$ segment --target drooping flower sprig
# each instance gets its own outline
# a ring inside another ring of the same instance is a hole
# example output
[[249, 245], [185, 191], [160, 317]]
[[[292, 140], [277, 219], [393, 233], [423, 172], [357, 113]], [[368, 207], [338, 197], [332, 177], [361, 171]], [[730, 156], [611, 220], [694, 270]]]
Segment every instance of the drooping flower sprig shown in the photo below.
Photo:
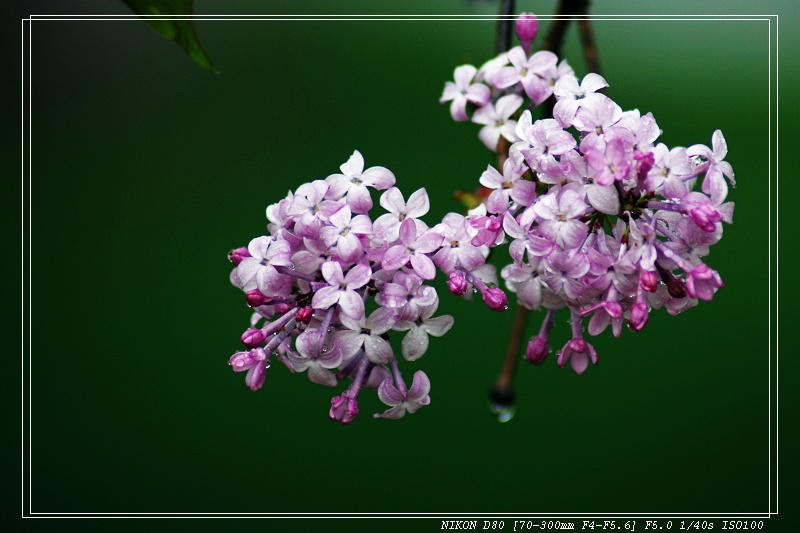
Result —
[[[735, 187], [733, 169], [724, 159], [728, 150], [721, 130], [712, 134], [712, 148], [701, 145], [671, 148], [657, 141], [661, 133], [651, 112], [643, 115], [637, 110], [626, 111], [600, 91], [609, 86], [602, 76], [591, 72], [579, 80], [567, 62], [548, 51], [529, 52], [539, 23], [529, 14], [516, 22], [522, 44], [486, 62], [480, 69], [468, 64], [455, 68], [454, 81], [446, 83], [440, 102], [449, 102], [452, 119], [483, 125], [478, 138], [504, 162], [499, 170], [490, 165], [478, 180], [488, 195], [468, 216], [490, 235], [483, 243], [491, 248], [507, 242], [511, 261], [500, 272], [509, 290], [516, 293], [518, 304], [532, 310], [548, 310], [539, 333], [530, 340], [524, 357], [533, 364], [542, 364], [550, 350], [548, 338], [556, 310], [567, 307], [571, 317], [572, 336], [558, 353], [558, 365], [569, 363], [579, 375], [599, 359], [595, 349], [583, 336], [582, 319], [588, 318], [588, 334], [597, 335], [609, 326], [618, 337], [625, 322], [633, 332], [643, 329], [652, 309], [665, 308], [672, 316], [696, 305], [699, 299], [710, 300], [723, 283], [718, 273], [703, 262], [711, 246], [722, 238], [722, 222], [731, 223], [734, 204], [726, 201], [729, 181]], [[532, 111], [550, 97], [556, 99], [551, 115], [534, 120]]]
[[[496, 286], [497, 274], [485, 263], [489, 242], [467, 217], [452, 212], [432, 228], [421, 219], [430, 208], [426, 189], [417, 190], [407, 200], [395, 185], [395, 176], [385, 167], [364, 168], [364, 159], [357, 150], [336, 174], [301, 185], [281, 201], [266, 208], [269, 234], [252, 239], [248, 246], [231, 251], [230, 260], [236, 265], [229, 279], [245, 292], [247, 304], [254, 309], [250, 325], [240, 339], [248, 349], [234, 354], [229, 362], [235, 372], [247, 371], [245, 382], [253, 391], [262, 388], [270, 361], [273, 357], [294, 372], [306, 372], [310, 381], [333, 387], [346, 378], [352, 380], [348, 388], [331, 400], [330, 417], [348, 424], [359, 411], [357, 398], [363, 387], [375, 388], [389, 409], [375, 417], [399, 418], [429, 403], [430, 379], [418, 369], [407, 388], [389, 335], [401, 333], [400, 353], [405, 361], [414, 362], [427, 352], [430, 336], [441, 337], [453, 326], [452, 316], [435, 316], [439, 301], [436, 289], [427, 283], [436, 277], [437, 266], [449, 276], [452, 290], [463, 295], [470, 288], [481, 293], [486, 304], [497, 312], [506, 308], [506, 294]], [[379, 203], [386, 212], [372, 220], [373, 203], [370, 189], [383, 190]]]

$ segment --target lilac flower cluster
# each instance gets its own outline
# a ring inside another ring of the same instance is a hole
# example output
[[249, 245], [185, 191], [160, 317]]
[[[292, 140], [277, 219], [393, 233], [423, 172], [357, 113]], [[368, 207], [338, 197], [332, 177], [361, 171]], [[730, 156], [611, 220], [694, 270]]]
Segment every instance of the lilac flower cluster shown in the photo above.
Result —
[[[437, 266], [449, 275], [451, 289], [464, 295], [471, 284], [491, 309], [501, 310], [506, 307], [505, 293], [496, 286], [496, 274], [484, 264], [490, 242], [501, 228], [490, 225], [490, 231], [474, 226], [475, 219], [449, 213], [442, 222], [430, 228], [421, 218], [430, 208], [426, 189], [415, 191], [407, 200], [395, 186], [395, 176], [383, 166], [364, 169], [364, 158], [356, 151], [336, 174], [304, 184], [267, 209], [269, 235], [254, 238], [247, 247], [232, 251], [229, 258], [236, 266], [230, 275], [231, 283], [244, 291], [253, 312], [250, 326], [241, 337], [248, 350], [235, 353], [229, 360], [234, 372], [247, 371], [245, 382], [253, 391], [262, 388], [272, 356], [294, 372], [306, 372], [310, 381], [334, 387], [343, 379], [352, 378], [349, 388], [331, 400], [330, 417], [348, 424], [358, 412], [358, 394], [363, 387], [376, 388], [380, 400], [390, 408], [376, 417], [399, 418], [429, 403], [430, 382], [423, 370], [414, 373], [410, 389], [405, 384], [389, 336], [390, 332], [404, 332], [399, 351], [406, 361], [417, 361], [428, 349], [430, 336], [441, 337], [453, 326], [452, 316], [435, 316], [439, 301], [436, 289], [426, 283], [436, 277]], [[373, 202], [369, 188], [383, 191], [379, 203], [386, 212], [372, 220]]]
[[[468, 217], [486, 236], [482, 243], [492, 247], [509, 242], [510, 263], [500, 272], [509, 290], [516, 293], [519, 304], [531, 310], [548, 310], [539, 333], [529, 341], [525, 356], [530, 363], [541, 364], [550, 352], [548, 339], [557, 309], [568, 307], [572, 326], [571, 338], [558, 353], [558, 365], [569, 363], [579, 375], [598, 360], [595, 348], [583, 338], [582, 318], [589, 317], [588, 334], [597, 335], [611, 325], [614, 336], [619, 336], [624, 322], [635, 332], [645, 327], [651, 309], [665, 308], [672, 316], [696, 305], [699, 299], [710, 300], [723, 283], [718, 273], [702, 262], [710, 247], [722, 238], [722, 222], [732, 223], [734, 203], [725, 201], [728, 191], [727, 179], [735, 187], [733, 170], [725, 160], [727, 145], [719, 129], [712, 135], [712, 148], [701, 145], [673, 148], [656, 142], [661, 133], [651, 113], [643, 115], [637, 110], [626, 111], [600, 91], [609, 85], [602, 76], [590, 72], [580, 82], [566, 61], [547, 51], [529, 52], [536, 29], [534, 16], [516, 23], [522, 44], [485, 63], [479, 70], [468, 64], [455, 69], [453, 82], [447, 82], [440, 102], [449, 102], [453, 120], [470, 120], [483, 126], [478, 138], [504, 161], [501, 172], [491, 166], [480, 176], [480, 184], [492, 192]], [[531, 110], [552, 96], [556, 99], [551, 117], [534, 120]]]

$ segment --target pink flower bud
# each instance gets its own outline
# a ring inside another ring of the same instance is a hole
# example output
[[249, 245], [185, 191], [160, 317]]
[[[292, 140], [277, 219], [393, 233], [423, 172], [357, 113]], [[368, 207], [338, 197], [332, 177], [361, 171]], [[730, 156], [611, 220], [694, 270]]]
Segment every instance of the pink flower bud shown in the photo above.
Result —
[[333, 420], [338, 420], [345, 424], [350, 423], [355, 417], [359, 411], [358, 404], [355, 398], [349, 397], [349, 391], [345, 391], [342, 395], [333, 397], [331, 401], [331, 408], [329, 412], [329, 417]]
[[313, 316], [313, 309], [307, 306], [306, 307], [300, 308], [295, 315], [296, 320], [299, 322], [303, 322], [308, 323]]
[[241, 339], [242, 343], [246, 346], [252, 348], [256, 347], [262, 344], [265, 340], [266, 336], [262, 330], [254, 328], [249, 328], [242, 334]]
[[231, 262], [238, 266], [244, 258], [251, 257], [251, 256], [247, 248], [241, 247], [236, 249], [229, 252], [228, 257]]
[[658, 275], [652, 271], [643, 270], [640, 274], [639, 283], [643, 290], [650, 292], [654, 292], [657, 290], [659, 279]]
[[261, 291], [257, 289], [253, 289], [246, 293], [246, 298], [247, 304], [251, 307], [258, 307], [267, 304], [270, 300], [270, 298], [264, 295]]
[[516, 32], [527, 54], [530, 52], [530, 45], [535, 38], [538, 32], [538, 20], [535, 14], [531, 13], [523, 13], [516, 19]]
[[636, 302], [631, 309], [631, 315], [629, 323], [631, 331], [639, 331], [645, 327], [649, 317], [649, 311], [646, 303], [642, 302]]
[[722, 216], [716, 208], [708, 203], [704, 203], [690, 210], [689, 213], [693, 221], [703, 230], [707, 232], [716, 232], [716, 223], [722, 221]]
[[449, 276], [448, 285], [450, 292], [458, 296], [464, 295], [467, 289], [468, 284], [466, 279], [461, 273], [457, 271], [452, 271]]
[[483, 300], [490, 309], [500, 312], [506, 310], [508, 301], [504, 291], [498, 287], [487, 288], [483, 293]]
[[545, 338], [538, 335], [530, 340], [526, 349], [525, 355], [525, 359], [529, 362], [535, 365], [540, 365], [547, 357], [550, 351], [550, 348]]

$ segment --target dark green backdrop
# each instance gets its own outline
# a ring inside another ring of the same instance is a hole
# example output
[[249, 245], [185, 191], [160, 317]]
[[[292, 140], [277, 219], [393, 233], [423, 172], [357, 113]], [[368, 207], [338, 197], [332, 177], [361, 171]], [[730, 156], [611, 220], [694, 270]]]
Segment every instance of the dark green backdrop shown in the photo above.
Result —
[[[229, 285], [227, 251], [266, 231], [265, 207], [305, 181], [328, 176], [357, 148], [369, 164], [390, 167], [406, 195], [425, 185], [433, 204], [428, 223], [459, 207], [451, 198], [454, 188], [471, 188], [492, 158], [478, 140], [476, 125], [454, 123], [438, 99], [456, 64], [483, 62], [493, 54], [495, 23], [488, 21], [199, 21], [195, 27], [220, 76], [202, 70], [140, 20], [125, 21], [34, 21], [32, 35], [32, 245], [31, 510], [35, 512], [285, 512], [576, 513], [767, 512], [769, 489], [769, 187], [775, 187], [775, 161], [769, 157], [768, 26], [766, 21], [597, 21], [594, 26], [610, 95], [624, 107], [652, 111], [670, 147], [709, 142], [715, 128], [724, 131], [737, 180], [735, 221], [707, 261], [726, 281], [715, 299], [675, 318], [656, 312], [643, 332], [594, 338], [601, 362], [580, 377], [549, 360], [540, 368], [522, 365], [518, 378], [518, 415], [501, 426], [488, 414], [486, 393], [498, 370], [512, 316], [460, 301], [442, 291], [441, 311], [456, 316], [455, 327], [406, 372], [422, 367], [432, 380], [431, 405], [400, 421], [371, 420], [371, 414], [383, 408], [371, 390], [362, 395], [362, 414], [347, 428], [326, 418], [332, 391], [274, 365], [262, 390], [253, 394], [226, 364], [249, 317], [241, 292]], [[197, 1], [197, 13], [366, 12], [362, 4], [276, 2], [270, 5]], [[404, 3], [403, 12], [496, 13], [494, 3]], [[796, 86], [798, 59], [784, 47], [780, 64], [782, 87]], [[585, 73], [573, 29], [568, 38], [567, 56], [579, 75]], [[593, 12], [613, 14], [632, 11], [624, 2], [601, 2]], [[553, 347], [567, 340], [567, 315], [559, 316]], [[127, 12], [122, 5], [97, 2], [87, 13]], [[524, 2], [522, 8], [551, 14], [555, 3]], [[635, 12], [662, 13], [668, 4], [640, 5]], [[705, 6], [708, 13], [732, 12], [727, 2]], [[691, 8], [670, 2], [670, 13]], [[401, 11], [381, 3], [382, 13]]]

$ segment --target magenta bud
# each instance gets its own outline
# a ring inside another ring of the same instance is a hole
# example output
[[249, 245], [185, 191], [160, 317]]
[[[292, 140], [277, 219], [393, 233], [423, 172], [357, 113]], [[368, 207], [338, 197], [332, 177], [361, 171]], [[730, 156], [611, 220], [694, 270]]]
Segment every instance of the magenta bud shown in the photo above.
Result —
[[450, 292], [458, 296], [464, 295], [467, 289], [468, 284], [466, 278], [458, 271], [453, 271], [449, 274], [448, 287]]
[[258, 307], [267, 304], [271, 299], [263, 294], [260, 290], [256, 289], [252, 289], [246, 293], [246, 298], [247, 304], [251, 307]]
[[718, 210], [708, 203], [704, 203], [690, 210], [689, 214], [693, 221], [703, 230], [707, 232], [716, 232], [716, 223], [721, 221], [722, 217]]
[[530, 340], [526, 349], [525, 358], [529, 363], [536, 365], [540, 365], [547, 357], [550, 351], [550, 348], [545, 338], [537, 335]]
[[228, 257], [231, 262], [238, 266], [244, 258], [251, 257], [251, 256], [247, 248], [241, 247], [236, 249], [229, 252]]
[[306, 307], [300, 308], [295, 315], [296, 320], [299, 322], [309, 323], [313, 316], [313, 309], [307, 306]]
[[508, 302], [507, 297], [504, 291], [498, 287], [487, 288], [483, 293], [483, 299], [487, 306], [491, 309], [499, 312], [504, 311], [507, 307]]
[[636, 302], [631, 309], [631, 316], [629, 321], [630, 329], [633, 331], [639, 331], [644, 328], [648, 320], [649, 314], [647, 304], [643, 302]]
[[634, 154], [634, 159], [638, 162], [637, 177], [639, 181], [644, 181], [655, 163], [655, 155], [651, 152], [646, 153], [637, 151]]
[[657, 290], [659, 279], [658, 275], [652, 271], [643, 270], [640, 274], [639, 283], [643, 290], [650, 292], [654, 292]]
[[349, 396], [349, 391], [345, 391], [342, 395], [333, 397], [331, 401], [331, 408], [329, 412], [329, 417], [333, 420], [338, 420], [345, 424], [351, 423], [359, 411], [359, 410], [357, 401]]
[[530, 49], [530, 45], [535, 38], [538, 32], [538, 20], [535, 14], [531, 13], [523, 13], [516, 19], [516, 32], [525, 50], [529, 53]]
[[241, 339], [242, 343], [246, 346], [252, 348], [256, 347], [262, 344], [266, 338], [266, 336], [262, 330], [254, 328], [249, 328], [242, 334]]

